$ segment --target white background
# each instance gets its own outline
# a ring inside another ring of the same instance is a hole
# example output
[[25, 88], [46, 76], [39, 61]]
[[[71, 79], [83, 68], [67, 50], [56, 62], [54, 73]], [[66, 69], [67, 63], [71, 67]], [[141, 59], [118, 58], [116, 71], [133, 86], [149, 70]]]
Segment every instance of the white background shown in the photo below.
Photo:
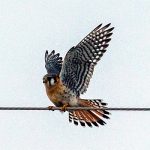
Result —
[[[115, 0], [73, 0], [16, 0], [0, 0], [0, 106], [41, 106], [45, 107], [52, 104], [48, 99], [42, 82], [42, 78], [46, 73], [44, 66], [44, 55], [46, 48], [50, 51], [54, 49], [64, 57], [67, 51], [74, 45], [75, 45], [94, 28], [101, 23], [106, 24], [111, 22], [115, 28], [113, 36], [108, 50], [96, 67], [87, 93], [82, 97], [87, 98], [102, 98], [107, 102], [109, 107], [150, 107], [150, 28], [150, 0], [127, 0], [123, 1]], [[52, 112], [44, 111], [0, 111], [0, 150], [61, 150], [65, 150], [69, 149], [74, 150], [140, 150], [150, 150], [150, 112], [112, 112], [111, 118], [104, 127], [94, 128], [84, 128], [68, 123], [68, 113], [61, 114], [59, 111]]]

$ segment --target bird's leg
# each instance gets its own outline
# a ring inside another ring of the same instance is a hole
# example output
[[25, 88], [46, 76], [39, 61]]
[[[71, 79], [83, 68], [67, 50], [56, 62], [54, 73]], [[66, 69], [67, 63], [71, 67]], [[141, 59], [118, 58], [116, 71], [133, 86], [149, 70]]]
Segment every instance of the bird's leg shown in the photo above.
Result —
[[65, 113], [67, 106], [68, 108], [69, 104], [65, 104], [61, 107], [61, 111], [64, 111]]
[[54, 111], [54, 108], [53, 110], [54, 106], [48, 106], [48, 110], [50, 110]]

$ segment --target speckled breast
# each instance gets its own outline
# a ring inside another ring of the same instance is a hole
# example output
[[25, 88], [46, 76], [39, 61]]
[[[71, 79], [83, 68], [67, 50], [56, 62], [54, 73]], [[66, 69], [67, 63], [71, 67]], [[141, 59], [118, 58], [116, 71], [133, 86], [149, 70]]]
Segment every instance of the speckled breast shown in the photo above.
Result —
[[70, 104], [70, 101], [72, 106], [72, 101], [74, 102], [76, 100], [76, 96], [65, 87], [61, 82], [57, 82], [54, 86], [52, 86], [49, 88], [47, 89], [46, 87], [46, 91], [47, 95], [52, 102], [53, 102], [55, 106], [60, 107], [64, 105], [65, 104]]

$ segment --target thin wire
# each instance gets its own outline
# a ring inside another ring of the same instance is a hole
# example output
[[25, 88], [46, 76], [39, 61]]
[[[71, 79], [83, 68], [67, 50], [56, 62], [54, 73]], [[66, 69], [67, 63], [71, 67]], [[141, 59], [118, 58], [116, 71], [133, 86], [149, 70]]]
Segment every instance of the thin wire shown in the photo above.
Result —
[[[66, 107], [66, 110], [69, 110], [67, 111], [72, 110], [99, 110], [104, 109], [102, 110], [117, 111], [150, 111], [150, 108], [140, 107], [142, 108], [128, 107], [130, 108], [126, 107], [117, 107], [105, 108], [101, 108], [85, 107]], [[0, 107], [0, 110], [53, 110], [51, 111], [58, 110], [62, 110], [62, 109], [61, 107], [57, 107], [52, 106], [48, 107]]]

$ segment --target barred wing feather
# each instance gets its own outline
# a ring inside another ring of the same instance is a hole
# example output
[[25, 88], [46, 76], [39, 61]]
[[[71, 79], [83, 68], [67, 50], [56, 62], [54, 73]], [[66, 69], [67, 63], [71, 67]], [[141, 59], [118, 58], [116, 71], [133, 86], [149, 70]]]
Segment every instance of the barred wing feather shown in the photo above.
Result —
[[62, 68], [60, 75], [62, 81], [64, 85], [68, 87], [71, 91], [79, 96], [79, 95], [84, 93], [86, 91], [93, 73], [94, 69], [94, 68], [97, 63], [101, 58], [106, 51], [106, 47], [107, 48], [109, 44], [108, 44], [111, 39], [110, 37], [112, 34], [112, 32], [111, 31], [115, 28], [109, 28], [110, 26], [110, 24], [106, 24], [108, 25], [102, 27], [102, 24], [101, 24], [98, 26], [91, 32], [76, 46], [71, 48], [66, 55], [63, 63]]
[[61, 70], [62, 64], [62, 57], [58, 56], [61, 54], [57, 53], [56, 55], [54, 49], [49, 55], [47, 50], [45, 53], [45, 67], [47, 71], [48, 74], [52, 76], [54, 76], [59, 75]]

